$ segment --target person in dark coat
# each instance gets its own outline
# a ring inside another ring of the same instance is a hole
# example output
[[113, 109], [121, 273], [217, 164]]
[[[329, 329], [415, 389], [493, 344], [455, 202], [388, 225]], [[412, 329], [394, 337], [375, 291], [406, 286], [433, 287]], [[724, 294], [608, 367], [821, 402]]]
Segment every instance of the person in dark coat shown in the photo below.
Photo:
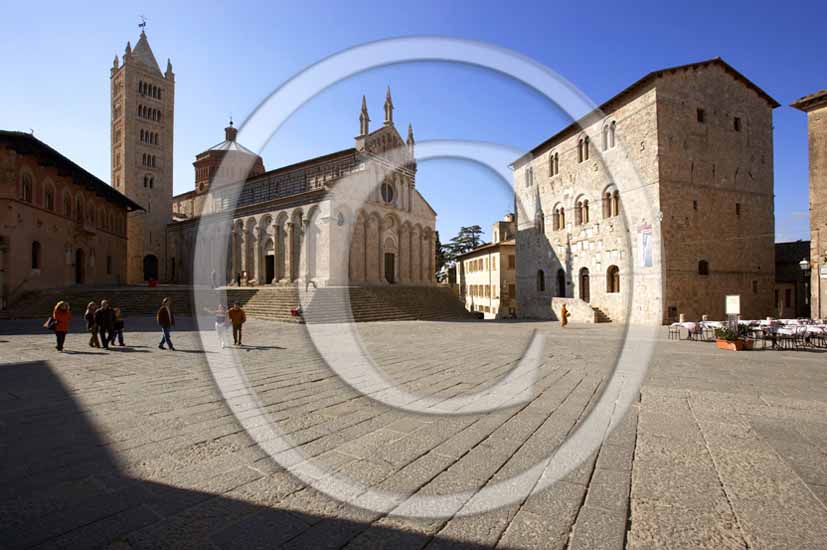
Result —
[[114, 311], [110, 306], [108, 300], [102, 300], [101, 305], [95, 313], [95, 320], [100, 336], [100, 341], [104, 349], [109, 349], [109, 344], [112, 337], [115, 323], [115, 316]]
[[175, 324], [174, 316], [172, 312], [170, 298], [164, 298], [160, 307], [156, 315], [156, 319], [162, 330], [162, 337], [158, 347], [161, 349], [166, 349], [165, 344], [173, 351], [175, 350], [170, 337], [170, 333], [172, 328]]
[[117, 307], [113, 308], [115, 318], [113, 331], [111, 337], [110, 343], [114, 346], [117, 336], [118, 344], [123, 347], [124, 345], [124, 336], [123, 338], [124, 323], [121, 309]]
[[90, 302], [87, 307], [84, 317], [87, 323], [87, 331], [91, 334], [89, 342], [89, 346], [99, 348], [100, 346], [98, 339], [98, 332], [96, 322], [96, 316], [97, 306], [94, 302]]

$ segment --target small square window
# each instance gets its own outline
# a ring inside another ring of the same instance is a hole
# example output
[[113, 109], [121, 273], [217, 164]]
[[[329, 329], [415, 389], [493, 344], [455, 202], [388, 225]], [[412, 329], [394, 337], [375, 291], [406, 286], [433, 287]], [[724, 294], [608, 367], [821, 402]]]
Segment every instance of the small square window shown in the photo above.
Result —
[[758, 294], [758, 282], [757, 280], [753, 280], [752, 283], [752, 290], [754, 294]]
[[697, 112], [697, 120], [700, 124], [705, 122], [705, 113], [704, 109], [698, 107]]
[[741, 130], [741, 121], [740, 117], [734, 117], [733, 122], [733, 127], [736, 132], [740, 132]]

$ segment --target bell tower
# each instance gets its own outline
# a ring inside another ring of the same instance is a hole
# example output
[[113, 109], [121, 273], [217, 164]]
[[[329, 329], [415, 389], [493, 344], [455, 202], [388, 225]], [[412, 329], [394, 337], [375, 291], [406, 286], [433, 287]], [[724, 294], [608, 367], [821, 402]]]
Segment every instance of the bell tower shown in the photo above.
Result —
[[167, 62], [166, 71], [162, 73], [148, 42], [146, 34], [143, 29], [134, 50], [128, 42], [121, 63], [116, 55], [111, 71], [111, 184], [119, 191], [143, 207], [144, 211], [133, 212], [129, 215], [127, 225], [127, 283], [134, 284], [151, 279], [166, 280], [169, 267], [166, 255], [166, 227], [172, 220], [173, 171], [174, 77], [171, 62]]

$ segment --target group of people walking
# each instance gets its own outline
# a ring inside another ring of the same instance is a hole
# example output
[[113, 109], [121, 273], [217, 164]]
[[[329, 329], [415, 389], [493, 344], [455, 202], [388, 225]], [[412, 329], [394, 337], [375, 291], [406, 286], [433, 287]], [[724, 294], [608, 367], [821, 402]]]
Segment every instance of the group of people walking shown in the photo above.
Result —
[[[90, 335], [89, 347], [108, 349], [116, 344], [124, 347], [124, 319], [120, 308], [111, 306], [108, 300], [103, 300], [98, 304], [92, 301], [88, 304], [84, 315], [87, 331]], [[231, 308], [227, 309], [220, 303], [216, 310], [209, 312], [215, 314], [215, 328], [218, 335], [221, 348], [226, 346], [226, 336], [228, 321], [232, 328], [234, 345], [242, 346], [242, 327], [246, 320], [246, 314], [236, 301]], [[65, 301], [59, 301], [55, 306], [51, 315], [44, 326], [54, 331], [56, 338], [56, 351], [63, 352], [72, 316], [69, 304]], [[165, 297], [155, 315], [156, 321], [162, 333], [158, 348], [175, 351], [171, 336], [175, 321], [171, 300]]]

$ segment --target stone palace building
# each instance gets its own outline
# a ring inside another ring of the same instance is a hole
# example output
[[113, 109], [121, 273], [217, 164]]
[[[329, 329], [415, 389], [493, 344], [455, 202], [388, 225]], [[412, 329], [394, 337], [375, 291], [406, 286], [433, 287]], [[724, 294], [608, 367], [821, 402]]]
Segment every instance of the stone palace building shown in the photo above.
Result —
[[809, 162], [810, 231], [811, 235], [810, 246], [811, 271], [810, 276], [810, 297], [811, 310], [810, 315], [814, 318], [827, 318], [827, 90], [822, 90], [797, 100], [792, 106], [807, 113], [808, 123]]
[[126, 281], [127, 216], [140, 211], [140, 206], [31, 134], [11, 131], [0, 131], [0, 311], [4, 309], [25, 291], [81, 285], [117, 285]]
[[759, 318], [773, 314], [774, 264], [773, 148], [772, 113], [779, 103], [724, 61], [717, 59], [651, 72], [600, 106], [599, 110], [561, 130], [513, 163], [514, 185], [518, 195], [517, 262], [518, 313], [526, 317], [555, 318], [559, 310], [552, 307], [552, 300], [571, 300], [574, 311], [597, 309], [599, 314], [615, 320], [655, 324], [676, 320], [682, 313], [689, 319], [725, 317], [725, 295], [740, 294], [743, 318]]
[[[172, 169], [175, 78], [170, 61], [162, 74], [144, 32], [133, 50], [128, 43], [121, 64], [116, 56], [112, 69], [112, 185], [146, 209], [129, 217], [128, 278], [130, 283], [152, 279], [180, 283], [193, 283], [193, 269], [212, 274], [213, 282], [252, 285], [290, 284], [298, 280], [320, 286], [335, 284], [433, 284], [435, 267], [434, 235], [436, 214], [417, 190], [413, 130], [409, 124], [406, 140], [395, 129], [390, 88], [386, 94], [383, 125], [371, 131], [367, 104], [363, 96], [359, 132], [353, 147], [265, 172], [263, 159], [237, 142], [237, 131], [231, 123], [225, 130], [225, 140], [196, 156], [194, 190], [172, 197]], [[205, 252], [195, 267], [196, 239]]]

